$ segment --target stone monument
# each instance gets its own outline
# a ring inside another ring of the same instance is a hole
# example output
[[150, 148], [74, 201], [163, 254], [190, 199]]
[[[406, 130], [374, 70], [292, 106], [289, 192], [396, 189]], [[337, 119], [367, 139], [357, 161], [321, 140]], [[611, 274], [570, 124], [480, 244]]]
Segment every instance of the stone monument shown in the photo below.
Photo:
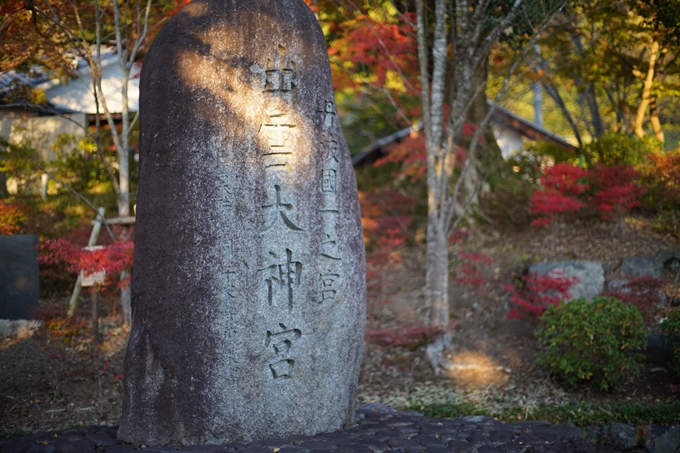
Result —
[[314, 16], [302, 0], [194, 0], [165, 24], [145, 58], [140, 87], [140, 171], [133, 280], [133, 324], [125, 360], [123, 415], [118, 435], [121, 440], [148, 445], [178, 445], [237, 442], [338, 430], [352, 423], [365, 326], [365, 262], [358, 198], [348, 149], [337, 118], [325, 40]]

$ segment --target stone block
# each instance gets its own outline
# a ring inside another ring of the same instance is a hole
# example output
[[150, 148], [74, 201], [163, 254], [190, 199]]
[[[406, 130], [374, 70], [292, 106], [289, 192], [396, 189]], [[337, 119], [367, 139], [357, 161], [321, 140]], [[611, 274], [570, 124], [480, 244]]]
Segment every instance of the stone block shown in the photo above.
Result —
[[637, 446], [637, 431], [636, 427], [622, 423], [613, 423], [608, 429], [605, 434], [607, 443], [613, 447], [620, 450], [628, 450]]
[[39, 241], [37, 235], [0, 235], [0, 319], [18, 320], [31, 318], [31, 311], [38, 308], [39, 290], [39, 275], [38, 252], [37, 248]]
[[538, 275], [548, 275], [552, 273], [557, 273], [566, 277], [576, 277], [579, 281], [572, 286], [570, 291], [571, 299], [584, 298], [590, 300], [601, 293], [604, 287], [604, 270], [602, 264], [598, 262], [582, 261], [563, 261], [559, 262], [548, 262], [532, 264], [529, 269], [529, 273], [535, 273]]
[[653, 425], [649, 431], [645, 439], [644, 444], [649, 453], [675, 453], [680, 451], [680, 425], [665, 426]]
[[622, 274], [634, 277], [647, 277], [660, 278], [663, 276], [664, 264], [663, 260], [658, 256], [639, 256], [637, 257], [629, 257], [623, 259], [620, 269], [619, 269]]

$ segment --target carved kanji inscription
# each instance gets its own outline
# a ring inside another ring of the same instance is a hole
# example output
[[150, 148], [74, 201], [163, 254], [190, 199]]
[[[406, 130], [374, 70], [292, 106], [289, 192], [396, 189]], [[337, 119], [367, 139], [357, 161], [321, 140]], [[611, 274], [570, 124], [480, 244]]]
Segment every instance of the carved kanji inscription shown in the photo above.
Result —
[[295, 342], [301, 337], [301, 331], [298, 329], [290, 329], [282, 323], [279, 323], [279, 329], [276, 331], [267, 331], [265, 343], [265, 347], [271, 347], [276, 355], [274, 359], [268, 363], [274, 379], [290, 379], [295, 362], [291, 351]]
[[340, 261], [341, 259], [338, 252], [337, 247], [337, 242], [334, 237], [331, 236], [331, 234], [326, 233], [324, 234], [325, 238], [322, 242], [322, 249], [321, 256], [334, 260]]
[[285, 258], [279, 256], [275, 253], [270, 251], [270, 264], [265, 267], [257, 270], [261, 273], [262, 279], [259, 288], [266, 288], [268, 305], [272, 306], [277, 295], [282, 289], [284, 292], [284, 299], [290, 313], [293, 308], [294, 294], [294, 290], [299, 287], [301, 280], [302, 268], [303, 266], [301, 262], [293, 260], [292, 251], [286, 248], [286, 254]]
[[331, 162], [339, 163], [339, 143], [336, 138], [334, 133], [332, 131], [328, 131], [323, 134], [324, 138], [325, 146], [327, 150], [326, 159], [327, 162]]
[[338, 290], [340, 277], [340, 274], [330, 270], [326, 270], [321, 272], [319, 280], [320, 298], [319, 303], [330, 302], [335, 301], [338, 294]]
[[333, 100], [326, 100], [324, 104], [323, 113], [324, 117], [323, 126], [326, 129], [330, 129], [334, 127], [337, 121], [337, 113], [335, 103]]
[[267, 144], [267, 148], [262, 155], [264, 160], [265, 168], [282, 167], [289, 165], [288, 159], [293, 153], [293, 143], [296, 132], [296, 126], [285, 113], [272, 113], [268, 122], [262, 124], [259, 133]]
[[322, 192], [335, 193], [336, 191], [337, 183], [337, 179], [336, 170], [332, 169], [323, 169], [322, 186]]
[[297, 66], [295, 62], [287, 58], [285, 45], [278, 45], [278, 51], [274, 59], [269, 58], [267, 62], [266, 68], [261, 68], [259, 65], [255, 64], [250, 67], [251, 72], [258, 76], [258, 85], [265, 94], [281, 98], [290, 105], [293, 103], [296, 87]]
[[286, 213], [286, 211], [290, 211], [293, 209], [293, 205], [289, 203], [285, 203], [281, 201], [281, 189], [279, 185], [275, 185], [275, 199], [273, 203], [261, 206], [266, 210], [270, 210], [271, 212], [269, 219], [263, 228], [260, 232], [265, 232], [269, 230], [281, 220], [285, 226], [294, 231], [305, 231], [293, 223]]
[[217, 184], [216, 197], [222, 206], [230, 207], [234, 205], [233, 194], [229, 187], [228, 179], [226, 174], [219, 172], [217, 174]]

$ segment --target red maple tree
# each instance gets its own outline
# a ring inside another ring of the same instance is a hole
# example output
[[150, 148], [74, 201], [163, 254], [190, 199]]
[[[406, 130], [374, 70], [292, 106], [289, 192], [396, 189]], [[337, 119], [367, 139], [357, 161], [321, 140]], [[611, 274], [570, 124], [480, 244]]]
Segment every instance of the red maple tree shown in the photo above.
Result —
[[637, 182], [641, 178], [641, 173], [631, 165], [617, 165], [607, 166], [599, 164], [590, 172], [590, 178], [595, 195], [594, 202], [604, 220], [612, 221], [619, 224], [621, 235], [625, 236], [625, 226], [624, 219], [631, 209], [640, 205], [643, 191]]
[[112, 274], [117, 274], [124, 270], [130, 272], [132, 268], [134, 243], [131, 239], [127, 238], [115, 241], [111, 244], [98, 249], [89, 251], [63, 238], [44, 241], [40, 247], [39, 262], [46, 264], [53, 264], [65, 263], [71, 272], [76, 273], [94, 274], [102, 271], [106, 272], [106, 280], [102, 287], [106, 286], [114, 282], [120, 287], [126, 287], [129, 283], [129, 279], [122, 281], [110, 278]]
[[509, 284], [505, 285], [505, 289], [510, 292], [511, 298], [511, 302], [517, 306], [508, 313], [508, 318], [520, 318], [524, 316], [529, 316], [535, 318], [540, 317], [550, 305], [558, 305], [563, 301], [567, 301], [571, 299], [571, 289], [573, 285], [579, 282], [578, 277], [567, 277], [563, 272], [553, 271], [548, 274], [541, 274], [531, 273], [522, 277], [522, 284], [517, 286]]
[[576, 197], [587, 191], [589, 187], [586, 179], [588, 172], [577, 166], [566, 163], [559, 163], [551, 167], [547, 168], [539, 179], [540, 184], [545, 188], [533, 193], [530, 204], [530, 212], [537, 216], [531, 224], [538, 227], [551, 225], [551, 245], [554, 249], [554, 242], [557, 231], [557, 224], [562, 221], [565, 214], [579, 211], [586, 204]]

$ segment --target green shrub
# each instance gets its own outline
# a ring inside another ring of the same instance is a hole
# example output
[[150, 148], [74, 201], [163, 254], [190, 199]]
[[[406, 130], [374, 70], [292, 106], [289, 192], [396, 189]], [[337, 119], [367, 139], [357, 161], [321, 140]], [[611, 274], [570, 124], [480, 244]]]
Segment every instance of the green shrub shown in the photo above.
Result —
[[625, 378], [634, 377], [640, 373], [642, 355], [633, 352], [645, 348], [647, 331], [640, 313], [635, 305], [625, 304], [613, 297], [595, 297], [591, 303], [584, 299], [576, 299], [558, 306], [551, 306], [540, 319], [540, 326], [536, 334], [540, 342], [546, 347], [546, 352], [537, 354], [539, 364], [548, 368], [549, 372], [574, 386], [585, 383], [606, 391], [622, 383]]
[[680, 238], [680, 210], [670, 209], [672, 210], [661, 211], [656, 217], [652, 219], [652, 226], [655, 231], [671, 235], [677, 238]]
[[667, 337], [666, 341], [673, 349], [674, 358], [676, 370], [680, 373], [680, 308], [676, 308], [671, 313], [663, 322], [661, 326]]
[[552, 143], [540, 141], [534, 142], [527, 142], [524, 146], [523, 150], [516, 152], [507, 159], [509, 165], [521, 180], [533, 184], [537, 184], [544, 168], [563, 162], [578, 163], [578, 156], [574, 153], [569, 151], [558, 145]]
[[593, 167], [598, 162], [607, 166], [620, 165], [632, 165], [636, 167], [646, 162], [650, 155], [659, 154], [663, 154], [663, 145], [659, 141], [652, 137], [646, 137], [641, 140], [635, 137], [628, 136], [620, 133], [609, 132], [583, 147], [581, 151], [589, 167]]

